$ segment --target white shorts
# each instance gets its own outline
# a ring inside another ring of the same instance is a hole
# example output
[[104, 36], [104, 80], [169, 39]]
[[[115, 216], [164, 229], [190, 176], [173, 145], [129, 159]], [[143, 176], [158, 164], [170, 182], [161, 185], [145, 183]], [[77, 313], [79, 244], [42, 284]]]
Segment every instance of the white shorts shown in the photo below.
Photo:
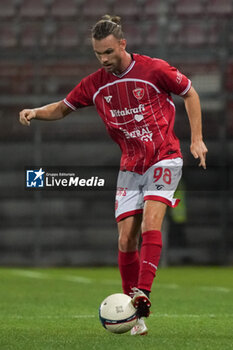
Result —
[[171, 207], [176, 207], [180, 200], [173, 198], [175, 192], [182, 174], [183, 159], [179, 158], [169, 159], [160, 161], [152, 166], [142, 175], [128, 171], [119, 171], [117, 185], [115, 208], [115, 213], [116, 221], [118, 222], [124, 218], [133, 215], [138, 214], [143, 212], [144, 202], [147, 200], [152, 200], [162, 202]]

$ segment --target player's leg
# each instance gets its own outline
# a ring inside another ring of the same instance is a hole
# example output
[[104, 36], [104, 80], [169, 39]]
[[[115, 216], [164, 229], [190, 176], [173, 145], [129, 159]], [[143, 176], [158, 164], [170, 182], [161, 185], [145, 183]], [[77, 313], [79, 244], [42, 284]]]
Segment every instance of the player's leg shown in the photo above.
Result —
[[119, 235], [118, 244], [118, 248], [123, 252], [130, 252], [134, 251], [138, 249], [139, 238], [141, 225], [142, 221], [142, 214], [139, 214], [131, 216], [125, 218], [118, 222], [118, 231]]
[[130, 296], [131, 288], [137, 286], [139, 270], [139, 261], [138, 244], [140, 232], [139, 233], [142, 218], [143, 206], [144, 202], [142, 193], [139, 187], [141, 175], [134, 173], [120, 171], [118, 176], [116, 197], [115, 214], [118, 225], [119, 239], [118, 261], [119, 269], [121, 274], [123, 291]]
[[[174, 207], [178, 204], [179, 201], [173, 198], [176, 189], [181, 176], [182, 163], [182, 159], [178, 158], [177, 159], [165, 160], [159, 162], [147, 170], [143, 177], [144, 195], [144, 206], [142, 224], [142, 242], [140, 256], [140, 269], [138, 283], [139, 292], [136, 292], [133, 300], [135, 305], [142, 316], [149, 316], [149, 309], [146, 296], [149, 297], [153, 281], [155, 277], [161, 254], [162, 246], [162, 238], [161, 229], [166, 211], [167, 205]], [[146, 295], [145, 297], [142, 292]]]
[[[148, 317], [150, 312], [150, 305], [149, 296], [151, 291], [151, 287], [154, 279], [159, 262], [161, 254], [162, 246], [162, 241], [161, 230], [162, 224], [166, 211], [166, 204], [157, 201], [147, 200], [145, 203], [141, 227], [142, 231], [142, 241], [140, 255], [140, 265], [138, 283], [138, 288], [134, 288], [133, 304], [138, 310], [138, 317]], [[136, 332], [136, 327], [134, 331]], [[141, 328], [141, 325], [138, 327]]]
[[161, 254], [162, 246], [162, 238], [161, 229], [167, 206], [165, 203], [160, 202], [151, 200], [147, 200], [145, 203], [141, 228], [142, 228], [142, 241], [140, 259], [140, 270], [138, 284], [138, 288], [144, 291], [148, 297], [157, 270]]
[[181, 158], [172, 159], [162, 160], [154, 165], [145, 173], [143, 181], [144, 189], [144, 201], [145, 201], [143, 213], [142, 226], [142, 243], [140, 261], [140, 269], [138, 285], [139, 288], [145, 290], [147, 294], [151, 291], [151, 288], [156, 272], [160, 258], [162, 246], [162, 238], [161, 229], [167, 206], [176, 207], [180, 201], [174, 198], [174, 194], [182, 174], [182, 168], [183, 162]]
[[144, 232], [152, 230], [158, 230], [160, 231], [162, 226], [167, 207], [165, 203], [154, 200], [146, 200], [144, 206], [144, 208], [142, 222], [141, 226], [142, 232]]
[[139, 270], [140, 266], [139, 261], [138, 245], [139, 241], [140, 231], [142, 217], [141, 213], [136, 215], [127, 217], [118, 222], [118, 231], [119, 235], [118, 242], [118, 264], [122, 280], [122, 285], [124, 293], [130, 295], [133, 287], [137, 286], [138, 280]]
[[[132, 296], [133, 291], [137, 290], [138, 279], [140, 266], [140, 262], [138, 250], [139, 238], [141, 231], [140, 229], [142, 220], [142, 214], [139, 214], [127, 217], [119, 222], [118, 221], [119, 241], [118, 245], [119, 249], [118, 262], [122, 280], [123, 292]], [[137, 323], [131, 331], [131, 335], [145, 335], [148, 331], [147, 327], [143, 318], [139, 318]]]

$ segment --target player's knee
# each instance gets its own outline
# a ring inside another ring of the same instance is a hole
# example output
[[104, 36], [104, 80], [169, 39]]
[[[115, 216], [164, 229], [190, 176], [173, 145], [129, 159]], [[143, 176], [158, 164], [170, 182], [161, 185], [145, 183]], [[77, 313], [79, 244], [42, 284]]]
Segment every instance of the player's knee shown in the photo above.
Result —
[[128, 234], [120, 233], [119, 235], [118, 244], [119, 250], [123, 252], [134, 251], [137, 249], [137, 245], [138, 243], [136, 238], [134, 237], [129, 236]]
[[148, 213], [144, 215], [141, 227], [142, 232], [144, 232], [152, 230], [159, 230], [160, 232], [162, 223], [162, 218], [160, 214], [158, 213], [153, 213], [153, 215]]

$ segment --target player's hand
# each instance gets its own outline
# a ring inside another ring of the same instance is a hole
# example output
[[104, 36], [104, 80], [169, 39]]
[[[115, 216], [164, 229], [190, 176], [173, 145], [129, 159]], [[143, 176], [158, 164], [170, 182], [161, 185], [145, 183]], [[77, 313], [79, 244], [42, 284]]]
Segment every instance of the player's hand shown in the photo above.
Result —
[[205, 170], [206, 168], [206, 155], [208, 151], [208, 150], [205, 144], [201, 139], [200, 141], [198, 141], [192, 142], [191, 147], [190, 145], [190, 150], [195, 159], [198, 159], [199, 157], [200, 161], [199, 166], [202, 166]]
[[31, 119], [37, 118], [36, 117], [36, 111], [33, 109], [26, 109], [22, 110], [19, 114], [19, 119], [20, 123], [26, 126], [30, 126], [30, 123]]

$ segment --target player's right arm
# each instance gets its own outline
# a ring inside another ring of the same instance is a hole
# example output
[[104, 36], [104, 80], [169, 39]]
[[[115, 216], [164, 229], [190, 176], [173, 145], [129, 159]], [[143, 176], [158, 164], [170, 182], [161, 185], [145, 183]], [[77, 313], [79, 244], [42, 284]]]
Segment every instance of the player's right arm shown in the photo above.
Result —
[[22, 110], [19, 114], [19, 117], [20, 123], [26, 126], [30, 126], [30, 121], [33, 119], [48, 121], [58, 120], [63, 118], [71, 112], [73, 111], [72, 109], [65, 104], [63, 100], [38, 108], [30, 109], [26, 109]]

